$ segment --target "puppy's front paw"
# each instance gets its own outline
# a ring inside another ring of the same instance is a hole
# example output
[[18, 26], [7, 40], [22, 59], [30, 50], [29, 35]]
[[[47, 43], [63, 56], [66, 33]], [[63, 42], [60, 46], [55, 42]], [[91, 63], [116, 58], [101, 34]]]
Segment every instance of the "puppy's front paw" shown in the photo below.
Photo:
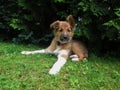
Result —
[[56, 75], [58, 71], [54, 70], [51, 69], [49, 72], [50, 75]]
[[22, 51], [21, 54], [23, 54], [28, 55], [33, 53], [29, 51], [28, 51]]

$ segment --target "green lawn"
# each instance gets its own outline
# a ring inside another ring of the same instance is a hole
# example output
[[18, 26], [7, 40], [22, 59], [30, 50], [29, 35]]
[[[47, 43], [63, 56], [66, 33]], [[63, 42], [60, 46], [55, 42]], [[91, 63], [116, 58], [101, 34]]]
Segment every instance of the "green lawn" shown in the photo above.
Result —
[[36, 46], [30, 45], [17, 45], [9, 43], [2, 43], [1, 41], [0, 46], [0, 90], [120, 90], [120, 60], [110, 57], [98, 57], [93, 54], [90, 54], [89, 61], [77, 62], [73, 62], [69, 60], [68, 61], [58, 74], [54, 76], [48, 74], [49, 70], [56, 60], [56, 57], [48, 54], [44, 54], [26, 55], [21, 55], [20, 52], [24, 50], [35, 50], [41, 48]]

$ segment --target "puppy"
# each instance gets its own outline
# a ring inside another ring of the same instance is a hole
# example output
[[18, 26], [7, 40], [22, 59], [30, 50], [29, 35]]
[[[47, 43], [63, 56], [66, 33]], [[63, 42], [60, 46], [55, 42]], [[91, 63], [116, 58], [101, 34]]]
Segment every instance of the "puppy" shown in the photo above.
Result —
[[82, 43], [72, 40], [72, 38], [74, 34], [74, 28], [75, 24], [74, 19], [72, 15], [69, 15], [66, 19], [66, 21], [60, 21], [58, 20], [54, 22], [50, 25], [51, 29], [53, 29], [54, 37], [51, 43], [48, 48], [40, 50], [32, 51], [23, 51], [20, 53], [28, 55], [29, 54], [44, 53], [48, 53], [57, 55], [57, 60], [50, 70], [49, 73], [50, 74], [54, 75], [59, 72], [61, 68], [66, 62], [68, 57], [69, 57], [69, 55], [73, 62], [74, 61], [79, 61], [83, 60], [83, 59], [88, 57], [88, 52], [86, 48]]

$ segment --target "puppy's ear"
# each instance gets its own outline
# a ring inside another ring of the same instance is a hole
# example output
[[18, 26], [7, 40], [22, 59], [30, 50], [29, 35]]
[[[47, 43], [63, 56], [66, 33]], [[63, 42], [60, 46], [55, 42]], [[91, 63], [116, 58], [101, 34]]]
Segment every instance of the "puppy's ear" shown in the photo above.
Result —
[[72, 15], [69, 15], [66, 19], [66, 21], [70, 24], [72, 29], [74, 28], [75, 24], [75, 23], [74, 19]]
[[50, 27], [51, 29], [56, 30], [59, 28], [60, 21], [58, 20], [54, 22], [50, 25]]

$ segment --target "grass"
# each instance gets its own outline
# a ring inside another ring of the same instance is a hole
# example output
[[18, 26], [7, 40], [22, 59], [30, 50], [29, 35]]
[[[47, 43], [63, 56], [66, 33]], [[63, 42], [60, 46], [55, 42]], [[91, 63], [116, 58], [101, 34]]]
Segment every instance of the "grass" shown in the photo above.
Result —
[[51, 67], [54, 63], [56, 61], [56, 57], [48, 54], [44, 54], [26, 55], [21, 55], [20, 52], [24, 50], [34, 50], [39, 49], [41, 48], [36, 46], [30, 45], [17, 45], [9, 43], [2, 43], [1, 41], [0, 46], [0, 90], [120, 90], [120, 58], [117, 60], [116, 58], [110, 57], [97, 57], [96, 55], [92, 54], [90, 56], [89, 61], [77, 62], [73, 62], [69, 60], [68, 61], [58, 74], [55, 76], [49, 75], [48, 73]]

